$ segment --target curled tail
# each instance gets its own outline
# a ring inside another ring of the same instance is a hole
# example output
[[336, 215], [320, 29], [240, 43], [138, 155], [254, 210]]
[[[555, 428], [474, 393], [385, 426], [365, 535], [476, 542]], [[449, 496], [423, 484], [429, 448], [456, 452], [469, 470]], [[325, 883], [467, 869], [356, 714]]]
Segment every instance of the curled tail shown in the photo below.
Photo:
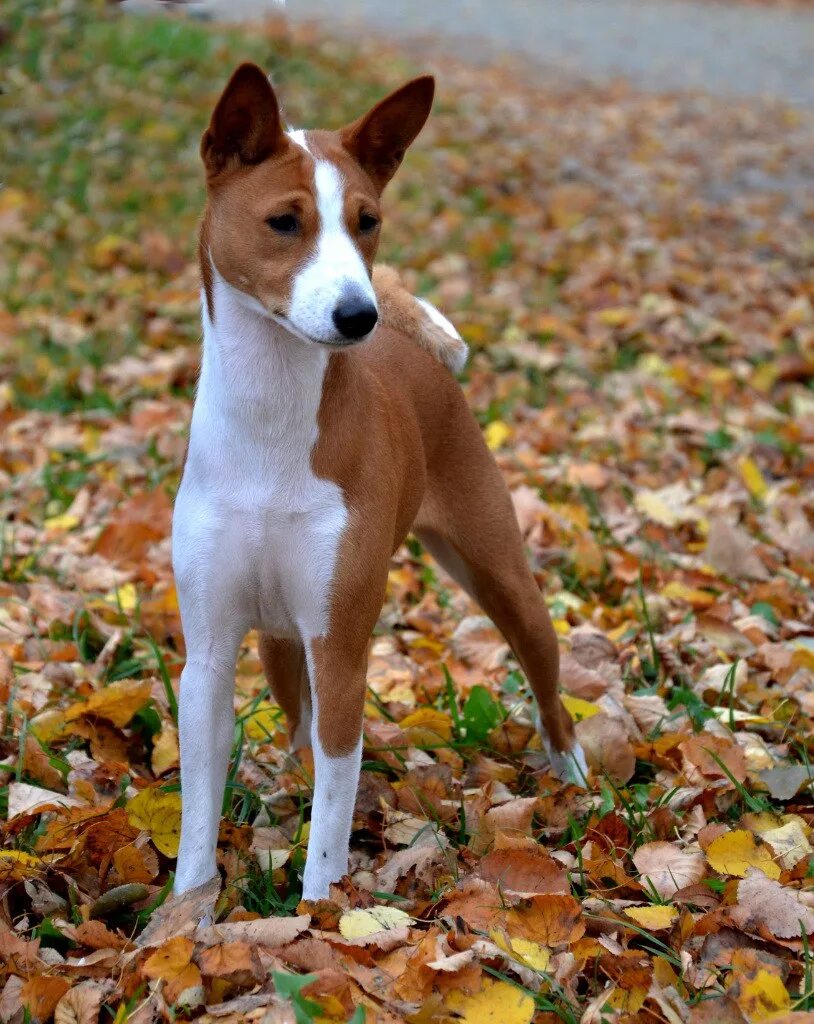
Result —
[[384, 264], [378, 264], [373, 269], [372, 280], [378, 304], [380, 322], [411, 337], [418, 344], [455, 373], [462, 371], [468, 356], [468, 347], [449, 320], [427, 301], [416, 297], [405, 287], [398, 273], [394, 268]]

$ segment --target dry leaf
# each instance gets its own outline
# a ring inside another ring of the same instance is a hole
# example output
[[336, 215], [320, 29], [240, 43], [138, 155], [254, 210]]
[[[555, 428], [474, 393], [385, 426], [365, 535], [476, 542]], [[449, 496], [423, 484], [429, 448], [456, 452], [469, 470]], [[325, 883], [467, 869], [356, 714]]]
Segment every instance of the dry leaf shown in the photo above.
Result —
[[669, 930], [678, 918], [678, 911], [676, 907], [667, 905], [650, 905], [646, 906], [628, 907], [624, 908], [624, 914], [643, 928], [649, 931]]
[[30, 1014], [32, 1021], [45, 1021], [52, 1016], [58, 1003], [70, 987], [70, 982], [64, 978], [52, 975], [36, 974], [27, 978], [20, 991], [20, 997], [23, 1004]]
[[714, 840], [706, 850], [706, 856], [711, 868], [720, 873], [744, 878], [750, 868], [758, 868], [769, 878], [779, 878], [781, 873], [770, 848], [764, 845], [758, 845], [752, 833], [744, 830], [733, 830], [725, 833]]
[[669, 899], [677, 891], [700, 881], [705, 874], [706, 866], [704, 855], [700, 851], [683, 849], [678, 844], [661, 841], [657, 841], [644, 844], [633, 854], [633, 863], [640, 874], [643, 885], [652, 887], [663, 899]]
[[385, 906], [374, 906], [365, 910], [361, 909], [353, 910], [342, 914], [339, 921], [339, 931], [347, 939], [356, 940], [365, 939], [379, 932], [409, 926], [414, 921], [408, 914], [398, 908]]
[[147, 926], [138, 937], [138, 945], [143, 946], [159, 946], [173, 936], [193, 933], [203, 918], [208, 917], [212, 912], [221, 887], [220, 876], [216, 876], [201, 885], [189, 890], [179, 896], [172, 896], [153, 913]]
[[54, 1009], [54, 1024], [97, 1024], [102, 1001], [105, 994], [105, 988], [99, 983], [92, 981], [85, 981], [75, 986], [64, 994]]
[[546, 946], [555, 946], [573, 943], [583, 935], [586, 927], [579, 904], [571, 895], [535, 895], [526, 906], [510, 910], [507, 917], [510, 934], [526, 938]]
[[177, 857], [180, 838], [181, 816], [181, 796], [179, 792], [163, 792], [159, 789], [152, 788], [141, 791], [126, 804], [126, 809], [129, 820], [135, 827], [148, 832], [156, 847], [168, 857]]
[[446, 999], [445, 1006], [461, 1024], [530, 1024], [535, 1010], [534, 999], [520, 988], [507, 982], [495, 979], [485, 979], [479, 992], [468, 996], [459, 990], [452, 990]]
[[749, 914], [753, 922], [764, 926], [773, 935], [784, 939], [800, 938], [801, 930], [810, 935], [814, 930], [814, 909], [800, 901], [797, 891], [782, 885], [756, 868], [751, 868], [746, 871], [746, 876], [738, 885], [738, 902]]

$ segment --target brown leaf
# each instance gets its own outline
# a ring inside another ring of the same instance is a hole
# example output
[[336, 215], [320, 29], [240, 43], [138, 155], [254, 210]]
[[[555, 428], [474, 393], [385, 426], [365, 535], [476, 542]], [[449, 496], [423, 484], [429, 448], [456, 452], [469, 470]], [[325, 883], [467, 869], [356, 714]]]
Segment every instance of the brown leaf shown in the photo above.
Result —
[[102, 1001], [105, 993], [105, 986], [94, 981], [83, 981], [64, 994], [56, 1006], [54, 1013], [54, 1024], [97, 1024]]
[[510, 910], [507, 916], [509, 934], [523, 937], [546, 946], [555, 946], [573, 943], [583, 936], [585, 929], [585, 925], [580, 904], [570, 895], [555, 894], [534, 896], [527, 906]]
[[624, 726], [618, 719], [612, 718], [604, 711], [578, 722], [575, 728], [577, 737], [582, 746], [589, 766], [599, 775], [606, 774], [615, 781], [621, 783], [627, 782], [632, 776], [635, 770], [635, 754]]
[[225, 942], [206, 948], [198, 955], [197, 961], [203, 976], [224, 978], [236, 975], [243, 975], [251, 979], [260, 980], [259, 966], [255, 961], [252, 951], [252, 946], [245, 942]]
[[642, 883], [653, 887], [663, 899], [668, 899], [678, 891], [701, 880], [706, 872], [706, 862], [702, 852], [682, 849], [678, 844], [660, 841], [643, 844], [633, 855], [633, 862], [642, 877]]
[[711, 520], [707, 541], [706, 559], [716, 572], [734, 579], [752, 579], [761, 580], [769, 578], [766, 567], [755, 552], [754, 544], [746, 531], [720, 517]]
[[[728, 771], [737, 782], [744, 782], [746, 778], [746, 766], [743, 751], [735, 742], [706, 732], [680, 743], [679, 747], [684, 759], [684, 771], [689, 785], [703, 785], [710, 779], [723, 779], [729, 781]], [[725, 767], [721, 767], [720, 761]]]
[[137, 939], [138, 946], [158, 947], [172, 936], [192, 934], [203, 918], [211, 913], [220, 891], [220, 876], [216, 876], [205, 883], [178, 896], [172, 896], [153, 913], [148, 924]]
[[22, 1002], [35, 1022], [44, 1022], [52, 1015], [57, 1004], [70, 987], [70, 982], [63, 978], [51, 975], [37, 974], [29, 977], [23, 985], [20, 994]]
[[307, 929], [310, 923], [310, 916], [306, 914], [293, 917], [279, 917], [249, 921], [225, 922], [210, 926], [199, 927], [194, 934], [195, 941], [207, 946], [225, 942], [244, 942], [253, 945], [262, 945], [272, 947], [283, 946], [290, 942]]
[[469, 616], [461, 620], [452, 637], [453, 650], [461, 661], [488, 672], [498, 669], [506, 660], [510, 652], [508, 644], [489, 619], [484, 616]]
[[775, 937], [788, 939], [799, 938], [803, 929], [808, 936], [814, 932], [814, 909], [800, 901], [798, 892], [768, 877], [760, 869], [750, 868], [745, 877], [738, 885], [738, 904], [749, 912], [751, 921], [756, 925], [762, 925]]
[[529, 896], [535, 894], [568, 893], [570, 889], [566, 870], [533, 840], [513, 840], [499, 834], [494, 849], [481, 860], [476, 869], [477, 876], [497, 886], [500, 890], [517, 895]]

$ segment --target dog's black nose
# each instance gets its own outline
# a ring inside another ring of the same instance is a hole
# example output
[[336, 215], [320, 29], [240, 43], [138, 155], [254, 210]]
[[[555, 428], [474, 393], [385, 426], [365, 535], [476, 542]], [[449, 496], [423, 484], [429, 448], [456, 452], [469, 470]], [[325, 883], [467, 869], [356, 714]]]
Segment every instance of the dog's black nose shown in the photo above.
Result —
[[375, 327], [378, 317], [376, 308], [367, 298], [354, 297], [343, 301], [336, 307], [333, 313], [333, 320], [336, 327], [343, 337], [349, 340], [354, 340], [364, 337]]

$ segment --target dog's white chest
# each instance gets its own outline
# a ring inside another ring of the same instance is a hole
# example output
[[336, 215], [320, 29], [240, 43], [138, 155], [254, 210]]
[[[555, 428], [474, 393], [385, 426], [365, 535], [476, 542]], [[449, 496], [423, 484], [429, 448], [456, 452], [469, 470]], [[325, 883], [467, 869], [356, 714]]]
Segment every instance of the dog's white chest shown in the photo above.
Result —
[[334, 482], [315, 476], [310, 460], [318, 436], [317, 419], [326, 359], [323, 351], [264, 337], [260, 340], [241, 331], [241, 360], [253, 365], [251, 375], [232, 378], [228, 344], [213, 337], [212, 325], [205, 323], [206, 338], [213, 341], [205, 360], [191, 428], [188, 460], [176, 502], [173, 527], [173, 557], [175, 572], [186, 594], [201, 593], [201, 615], [206, 616], [207, 596], [219, 592], [218, 608], [227, 607], [243, 629], [255, 628], [278, 635], [308, 637], [323, 635], [328, 629], [331, 586], [347, 513], [341, 488]]

